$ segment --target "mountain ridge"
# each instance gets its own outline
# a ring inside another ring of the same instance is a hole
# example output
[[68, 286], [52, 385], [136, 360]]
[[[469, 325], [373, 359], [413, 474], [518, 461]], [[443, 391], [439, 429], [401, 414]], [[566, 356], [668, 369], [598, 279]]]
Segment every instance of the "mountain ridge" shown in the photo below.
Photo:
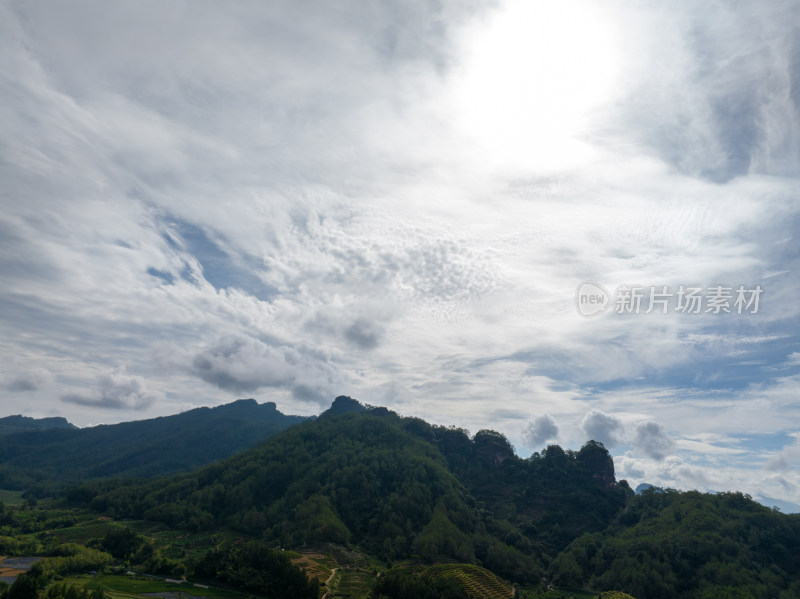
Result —
[[3, 436], [20, 432], [44, 430], [59, 428], [73, 429], [78, 428], [63, 417], [53, 417], [35, 418], [17, 414], [3, 417], [0, 417], [0, 436]]
[[[483, 565], [512, 579], [531, 581], [543, 576], [546, 561], [582, 532], [604, 529], [632, 491], [614, 479], [613, 463], [603, 445], [591, 441], [578, 453], [551, 446], [544, 454], [527, 459], [516, 456], [504, 435], [484, 429], [470, 439], [464, 430], [431, 425], [417, 418], [403, 417], [387, 409], [366, 406], [342, 396], [333, 403], [339, 408], [290, 428], [253, 448], [189, 474], [151, 480], [141, 484], [85, 485], [72, 491], [70, 497], [98, 512], [120, 517], [160, 521], [176, 528], [200, 531], [222, 526], [250, 534], [282, 547], [328, 542], [360, 546], [388, 561], [415, 556], [428, 560], [447, 559]], [[575, 508], [559, 506], [552, 499], [562, 492], [575, 497]], [[562, 524], [555, 532], [549, 530], [566, 515], [574, 516], [575, 525]], [[526, 499], [543, 490], [543, 480], [549, 487], [540, 500]], [[537, 534], [535, 522], [548, 529]]]
[[17, 432], [0, 437], [0, 488], [29, 489], [33, 486], [113, 476], [144, 477], [187, 471], [253, 446], [277, 432], [307, 419], [301, 416], [284, 415], [273, 402], [257, 403], [253, 398], [240, 400], [214, 407], [199, 407], [178, 414], [115, 424], [105, 424], [82, 428], [55, 428]]

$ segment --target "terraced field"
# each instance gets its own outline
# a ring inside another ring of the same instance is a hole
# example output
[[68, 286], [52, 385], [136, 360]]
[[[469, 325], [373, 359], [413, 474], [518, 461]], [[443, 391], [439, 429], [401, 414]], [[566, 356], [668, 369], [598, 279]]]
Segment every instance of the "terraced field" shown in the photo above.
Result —
[[315, 553], [309, 553], [295, 554], [291, 553], [290, 557], [293, 563], [303, 568], [309, 578], [317, 578], [322, 584], [330, 577], [332, 569], [338, 566], [335, 561], [331, 556]]
[[467, 564], [439, 564], [427, 568], [424, 573], [439, 577], [456, 579], [470, 595], [476, 599], [509, 599], [514, 596], [512, 588], [493, 573], [478, 566]]
[[636, 599], [633, 597], [619, 591], [607, 591], [601, 593], [575, 589], [563, 588], [558, 589], [552, 589], [545, 591], [527, 591], [526, 597], [533, 599], [597, 599], [598, 597], [601, 599]]
[[166, 599], [170, 597], [187, 599], [196, 598], [210, 599], [215, 598], [221, 599], [226, 598], [244, 599], [248, 595], [234, 591], [216, 588], [209, 588], [197, 587], [188, 583], [179, 584], [156, 580], [109, 575], [91, 576], [82, 575], [67, 578], [66, 583], [91, 589], [102, 588], [111, 599], [151, 599], [155, 594]]
[[23, 491], [14, 491], [10, 490], [0, 489], [0, 500], [7, 506], [17, 506], [21, 505], [25, 502], [22, 497]]
[[96, 519], [90, 521], [80, 522], [73, 526], [54, 530], [52, 535], [62, 543], [71, 542], [82, 544], [86, 544], [89, 540], [103, 537], [110, 532], [121, 528], [120, 524], [109, 521]]
[[332, 599], [362, 599], [368, 596], [372, 587], [373, 578], [371, 573], [363, 570], [344, 570], [340, 581], [333, 594], [329, 596]]

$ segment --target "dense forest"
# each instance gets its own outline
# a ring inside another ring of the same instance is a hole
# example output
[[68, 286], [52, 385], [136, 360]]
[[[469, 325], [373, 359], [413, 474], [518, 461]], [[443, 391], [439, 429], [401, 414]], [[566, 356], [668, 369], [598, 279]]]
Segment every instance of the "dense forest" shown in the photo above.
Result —
[[760, 505], [741, 493], [704, 494], [651, 488], [632, 500], [610, 527], [602, 532], [584, 534], [570, 545], [551, 565], [551, 573], [556, 582], [566, 586], [587, 584], [591, 586], [624, 588], [637, 597], [668, 598], [677, 596], [710, 598], [767, 597], [800, 597], [800, 515], [788, 516]]
[[[514, 534], [488, 514], [447, 466], [448, 462], [438, 447], [417, 435], [420, 421], [401, 418], [385, 409], [360, 413], [331, 414], [291, 428], [274, 441], [187, 475], [136, 484], [95, 483], [72, 489], [67, 497], [92, 509], [117, 516], [161, 521], [177, 528], [200, 530], [223, 526], [262, 538], [279, 546], [295, 546], [322, 541], [358, 545], [388, 560], [416, 555], [428, 560], [447, 558], [468, 562], [479, 560], [514, 579], [533, 580], [543, 575], [543, 563], [521, 533]], [[509, 542], [499, 539], [502, 532]]]

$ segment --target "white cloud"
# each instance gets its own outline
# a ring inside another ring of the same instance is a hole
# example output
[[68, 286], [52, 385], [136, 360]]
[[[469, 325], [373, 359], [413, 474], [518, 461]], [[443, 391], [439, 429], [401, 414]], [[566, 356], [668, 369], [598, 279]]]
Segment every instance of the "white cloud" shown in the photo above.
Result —
[[765, 461], [753, 456], [752, 450], [747, 450], [737, 439], [720, 437], [715, 435], [702, 435], [702, 439], [688, 443], [686, 439], [678, 439], [670, 454], [659, 460], [647, 455], [641, 457], [635, 449], [614, 457], [618, 478], [626, 478], [635, 486], [642, 483], [685, 490], [696, 489], [709, 492], [736, 491], [747, 493], [769, 506], [775, 503], [775, 497], [796, 505], [800, 500], [800, 475], [796, 466], [791, 465], [798, 460], [797, 443], [789, 444]]
[[800, 352], [792, 352], [788, 357], [787, 361], [787, 365], [793, 366], [797, 366], [800, 365]]
[[529, 420], [526, 428], [523, 434], [523, 438], [527, 445], [531, 447], [539, 447], [548, 441], [555, 440], [558, 436], [559, 429], [557, 424], [553, 418], [547, 413]]
[[613, 415], [607, 414], [599, 410], [591, 409], [585, 415], [581, 421], [581, 428], [586, 436], [587, 440], [595, 440], [601, 442], [608, 448], [613, 448], [625, 443], [625, 434], [624, 425], [621, 419]]
[[661, 461], [674, 450], [675, 444], [674, 440], [665, 432], [662, 425], [653, 421], [645, 421], [637, 424], [635, 436], [631, 443], [635, 448], [651, 458]]
[[[787, 3], [754, 4], [735, 11], [724, 5], [588, 4], [580, 0], [536, 8], [521, 2], [392, 2], [367, 8], [354, 1], [308, 13], [294, 3], [240, 5], [224, 11], [212, 3], [170, 8], [112, 3], [86, 10], [21, 3], [0, 5], [0, 85], [11, 91], [0, 107], [0, 278], [0, 402], [14, 410], [16, 389], [37, 389], [26, 409], [49, 416], [65, 409], [60, 396], [72, 397], [70, 421], [95, 422], [101, 405], [121, 406], [106, 421], [128, 418], [124, 406], [146, 415], [230, 400], [235, 393], [265, 393], [287, 411], [311, 412], [340, 392], [447, 424], [504, 430], [521, 446], [536, 439], [542, 416], [522, 430], [531, 411], [558, 423], [558, 441], [575, 447], [591, 436], [618, 448], [641, 421], [657, 422], [664, 429], [641, 432], [633, 469], [685, 485], [702, 479], [692, 467], [730, 468], [730, 482], [762, 481], [746, 470], [771, 452], [721, 439], [781, 431], [798, 416], [795, 375], [800, 286], [796, 251], [798, 151], [797, 61]], [[574, 287], [587, 279], [603, 285], [760, 284], [765, 288], [758, 317], [677, 314], [585, 319], [574, 310]], [[670, 466], [664, 431], [681, 431], [673, 448], [692, 468]], [[97, 381], [121, 362], [142, 379], [127, 380]], [[774, 495], [794, 492], [772, 481]], [[51, 372], [50, 382], [24, 373]]]
[[778, 472], [785, 472], [789, 471], [796, 472], [800, 469], [800, 436], [798, 436], [793, 444], [784, 446], [781, 450], [770, 457], [764, 467], [767, 470]]

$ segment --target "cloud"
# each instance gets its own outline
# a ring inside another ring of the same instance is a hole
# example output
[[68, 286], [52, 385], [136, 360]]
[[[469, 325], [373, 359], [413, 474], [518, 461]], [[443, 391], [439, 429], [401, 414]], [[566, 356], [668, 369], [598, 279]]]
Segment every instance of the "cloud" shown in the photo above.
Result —
[[640, 423], [636, 427], [636, 433], [632, 443], [634, 447], [649, 457], [661, 461], [675, 449], [675, 441], [666, 433], [661, 425], [653, 421], [645, 421]]
[[[796, 173], [800, 162], [796, 141], [800, 132], [800, 99], [796, 92], [798, 73], [794, 22], [789, 16], [797, 4], [780, 2], [735, 6], [723, 3], [690, 6], [686, 3], [678, 3], [668, 11], [635, 8], [628, 14], [632, 27], [627, 30], [628, 39], [637, 45], [640, 58], [624, 107], [623, 118], [642, 143], [656, 151], [663, 160], [684, 173], [722, 183], [749, 173], [779, 174]], [[658, 62], [659, 69], [644, 67]]]
[[795, 471], [800, 470], [800, 437], [798, 437], [794, 444], [784, 446], [780, 451], [770, 457], [764, 467], [765, 469], [778, 472]]
[[688, 453], [680, 455], [670, 455], [660, 462], [646, 457], [635, 457], [630, 451], [614, 458], [615, 469], [620, 477], [628, 478], [634, 487], [642, 482], [666, 488], [670, 487], [684, 490], [693, 489], [708, 492], [739, 491], [750, 494], [754, 497], [776, 497], [796, 503], [800, 502], [800, 496], [798, 492], [800, 477], [795, 468], [779, 474], [751, 468], [741, 467], [725, 461], [709, 461], [701, 454]]
[[[296, 2], [280, 1], [221, 8], [212, 2], [167, 8], [107, 2], [100, 7], [0, 3], [0, 88], [12, 90], [0, 107], [0, 308], [0, 380], [6, 390], [40, 387], [26, 408], [46, 415], [64, 409], [61, 396], [72, 398], [69, 417], [79, 425], [96, 421], [95, 405], [143, 405], [159, 389], [169, 402], [152, 401], [146, 415], [228, 400], [231, 393], [264, 390], [291, 410], [314, 411], [311, 403], [343, 393], [446, 424], [482, 429], [488, 417], [535, 440], [549, 422], [542, 416], [527, 423], [531, 396], [557, 427], [558, 441], [576, 447], [589, 435], [612, 447], [649, 417], [682, 435], [674, 452], [714, 462], [709, 468], [725, 464], [740, 471], [730, 484], [757, 480], [758, 468], [783, 445], [692, 442], [705, 432], [741, 439], [741, 431], [781, 431], [798, 416], [797, 378], [779, 378], [797, 364], [800, 260], [791, 241], [800, 227], [796, 190], [800, 161], [798, 47], [789, 3], [705, 4], [681, 0], [665, 9], [652, 3], [527, 3], [523, 0], [452, 2], [323, 3], [312, 15]], [[759, 284], [765, 289], [757, 317], [660, 314], [627, 318], [612, 314], [588, 322], [574, 310], [573, 289], [587, 279], [603, 285]], [[658, 432], [645, 431], [630, 468], [688, 487], [671, 455], [659, 462]], [[103, 386], [93, 378], [121, 363], [147, 380], [147, 389], [125, 394], [122, 383]], [[95, 381], [83, 390], [59, 390], [23, 373], [41, 368], [60, 380]], [[788, 448], [769, 462], [774, 469], [795, 463]], [[561, 134], [573, 130], [581, 153]], [[14, 392], [6, 394], [6, 408], [16, 410]], [[603, 61], [616, 46], [618, 61]]]
[[362, 318], [358, 318], [348, 327], [344, 331], [345, 337], [353, 344], [361, 349], [374, 349], [379, 343], [383, 332], [382, 328], [378, 323]]
[[8, 381], [5, 386], [7, 390], [14, 392], [18, 392], [35, 391], [40, 389], [51, 383], [53, 378], [50, 372], [45, 369], [40, 368], [21, 373], [15, 376]]
[[290, 390], [295, 398], [325, 403], [336, 393], [340, 378], [337, 370], [330, 362], [329, 357], [311, 350], [283, 345], [276, 347], [250, 337], [230, 335], [222, 338], [215, 344], [200, 351], [191, 357], [185, 368], [206, 382], [225, 390], [240, 392], [252, 392], [265, 387], [282, 388]]
[[595, 440], [601, 442], [608, 448], [612, 448], [624, 444], [624, 426], [622, 421], [617, 417], [592, 408], [586, 414], [581, 421], [580, 425], [588, 440]]
[[164, 396], [159, 392], [150, 391], [142, 377], [126, 374], [124, 366], [112, 372], [101, 375], [97, 380], [95, 387], [88, 391], [75, 391], [61, 396], [62, 401], [84, 406], [113, 409], [131, 409], [142, 410], [148, 408]]
[[556, 439], [558, 435], [558, 427], [554, 419], [548, 413], [534, 418], [529, 421], [523, 434], [523, 439], [527, 445], [533, 448], [540, 447], [547, 441]]

